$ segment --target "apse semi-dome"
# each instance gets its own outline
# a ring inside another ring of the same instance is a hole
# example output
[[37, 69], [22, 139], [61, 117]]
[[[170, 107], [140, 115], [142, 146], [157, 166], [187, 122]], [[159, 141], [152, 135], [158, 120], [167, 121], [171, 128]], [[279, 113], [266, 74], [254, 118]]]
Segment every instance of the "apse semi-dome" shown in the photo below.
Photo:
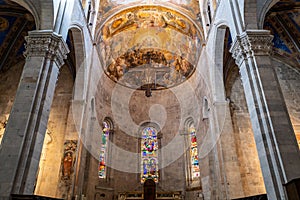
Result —
[[202, 38], [201, 34], [194, 22], [184, 15], [178, 12], [164, 7], [150, 5], [148, 6], [138, 6], [123, 10], [106, 21], [103, 25], [101, 31], [101, 41], [98, 46], [105, 73], [110, 79], [124, 86], [136, 89], [143, 89], [147, 88], [156, 89], [161, 89], [173, 87], [187, 80], [193, 73], [200, 54]]

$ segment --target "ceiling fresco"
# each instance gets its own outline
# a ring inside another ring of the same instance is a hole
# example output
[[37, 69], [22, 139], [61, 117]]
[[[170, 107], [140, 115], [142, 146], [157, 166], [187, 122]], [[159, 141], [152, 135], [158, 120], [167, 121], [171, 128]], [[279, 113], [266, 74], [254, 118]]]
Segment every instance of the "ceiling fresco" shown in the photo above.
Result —
[[33, 16], [25, 9], [17, 4], [9, 1], [0, 0], [0, 71], [5, 71], [9, 69], [9, 67], [24, 59], [23, 53], [25, 49], [24, 45], [25, 41], [24, 36], [28, 35], [28, 31], [35, 29], [35, 24]]
[[149, 84], [155, 84], [155, 89], [172, 87], [184, 81], [191, 75], [198, 60], [201, 48], [202, 35], [193, 23], [181, 14], [169, 9], [153, 6], [141, 6], [128, 9], [116, 15], [106, 22], [102, 28], [101, 41], [98, 46], [102, 59], [106, 74], [113, 80], [123, 85], [136, 89], [143, 86], [145, 81]]
[[289, 63], [293, 65], [298, 66], [300, 62], [300, 22], [300, 0], [282, 0], [273, 6], [267, 14], [264, 25], [264, 28], [270, 30], [272, 35], [274, 36], [273, 41], [273, 51], [275, 55], [279, 56], [284, 59], [290, 62]]
[[197, 14], [200, 12], [199, 7], [199, 1], [197, 0], [104, 0], [102, 1], [101, 2], [100, 9], [100, 13], [104, 16], [105, 16], [107, 12], [111, 11], [112, 9], [117, 10], [126, 6], [139, 5], [151, 5], [166, 6], [171, 7], [173, 6], [177, 8], [181, 9], [188, 14], [193, 18], [195, 19], [197, 18]]
[[[142, 89], [146, 86], [150, 84], [152, 88], [158, 89], [162, 89], [172, 87], [177, 85], [184, 81], [190, 77], [194, 70], [194, 66], [190, 63], [183, 57], [179, 55], [174, 55], [169, 52], [165, 52], [161, 50], [148, 49], [144, 49], [140, 50], [138, 49], [136, 50], [130, 51], [121, 56], [108, 66], [106, 71], [109, 77], [113, 80], [125, 86], [138, 89]], [[165, 55], [171, 55], [173, 56], [167, 56]]]

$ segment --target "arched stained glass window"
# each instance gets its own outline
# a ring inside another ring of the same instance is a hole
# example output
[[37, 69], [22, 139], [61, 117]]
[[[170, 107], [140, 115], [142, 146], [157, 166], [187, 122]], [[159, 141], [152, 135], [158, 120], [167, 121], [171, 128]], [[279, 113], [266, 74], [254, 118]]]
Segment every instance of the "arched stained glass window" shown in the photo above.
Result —
[[190, 147], [190, 153], [191, 169], [191, 173], [192, 179], [199, 177], [200, 177], [199, 161], [198, 157], [197, 140], [196, 133], [194, 125], [190, 125], [188, 129], [191, 144]]
[[158, 149], [157, 130], [155, 128], [151, 127], [147, 127], [142, 130], [141, 148], [141, 182], [143, 183], [148, 179], [152, 179], [156, 182], [158, 182], [158, 176], [159, 178], [158, 169], [158, 157], [157, 153]]
[[106, 178], [106, 172], [107, 154], [107, 141], [109, 138], [109, 134], [111, 130], [110, 122], [109, 124], [107, 121], [104, 121], [101, 135], [101, 147], [99, 161], [99, 165], [98, 174], [99, 178]]

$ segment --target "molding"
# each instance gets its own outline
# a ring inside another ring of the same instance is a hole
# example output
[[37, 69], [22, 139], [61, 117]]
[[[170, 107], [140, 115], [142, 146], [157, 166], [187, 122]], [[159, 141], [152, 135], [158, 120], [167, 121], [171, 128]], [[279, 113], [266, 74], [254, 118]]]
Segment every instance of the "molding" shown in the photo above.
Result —
[[233, 43], [232, 47], [230, 49], [231, 54], [232, 52], [232, 57], [234, 58], [237, 65], [240, 66], [244, 60], [250, 57], [257, 56], [263, 56], [270, 55], [270, 54], [272, 50], [272, 41], [273, 37], [268, 30], [248, 30], [237, 36], [237, 37]]
[[35, 57], [44, 57], [48, 59], [50, 59], [56, 62], [59, 68], [60, 67], [64, 64], [64, 59], [66, 59], [69, 52], [69, 51], [68, 47], [66, 43], [62, 38], [62, 36], [50, 30], [45, 30], [43, 31], [31, 31], [29, 32], [29, 36], [26, 36], [25, 39], [27, 43], [25, 46], [26, 50], [24, 54], [26, 58]]

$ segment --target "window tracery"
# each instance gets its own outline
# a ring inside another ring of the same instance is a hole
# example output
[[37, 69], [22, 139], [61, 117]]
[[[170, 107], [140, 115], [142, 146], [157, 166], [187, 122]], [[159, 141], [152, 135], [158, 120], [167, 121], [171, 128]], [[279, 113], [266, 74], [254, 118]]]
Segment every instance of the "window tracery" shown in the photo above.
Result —
[[111, 123], [110, 123], [106, 120], [104, 120], [102, 124], [103, 125], [102, 129], [101, 138], [101, 149], [100, 151], [98, 173], [99, 178], [106, 178], [106, 173], [107, 153], [108, 149], [107, 145], [107, 141], [108, 141], [111, 130]]
[[158, 146], [157, 131], [155, 128], [151, 127], [147, 127], [142, 130], [141, 148], [141, 182], [143, 183], [148, 179], [153, 179], [157, 184], [159, 176], [158, 171], [158, 154], [157, 156]]
[[200, 177], [200, 171], [199, 164], [197, 140], [195, 128], [193, 124], [191, 124], [188, 130], [190, 141], [190, 153], [191, 171], [191, 176], [192, 180], [198, 177]]

